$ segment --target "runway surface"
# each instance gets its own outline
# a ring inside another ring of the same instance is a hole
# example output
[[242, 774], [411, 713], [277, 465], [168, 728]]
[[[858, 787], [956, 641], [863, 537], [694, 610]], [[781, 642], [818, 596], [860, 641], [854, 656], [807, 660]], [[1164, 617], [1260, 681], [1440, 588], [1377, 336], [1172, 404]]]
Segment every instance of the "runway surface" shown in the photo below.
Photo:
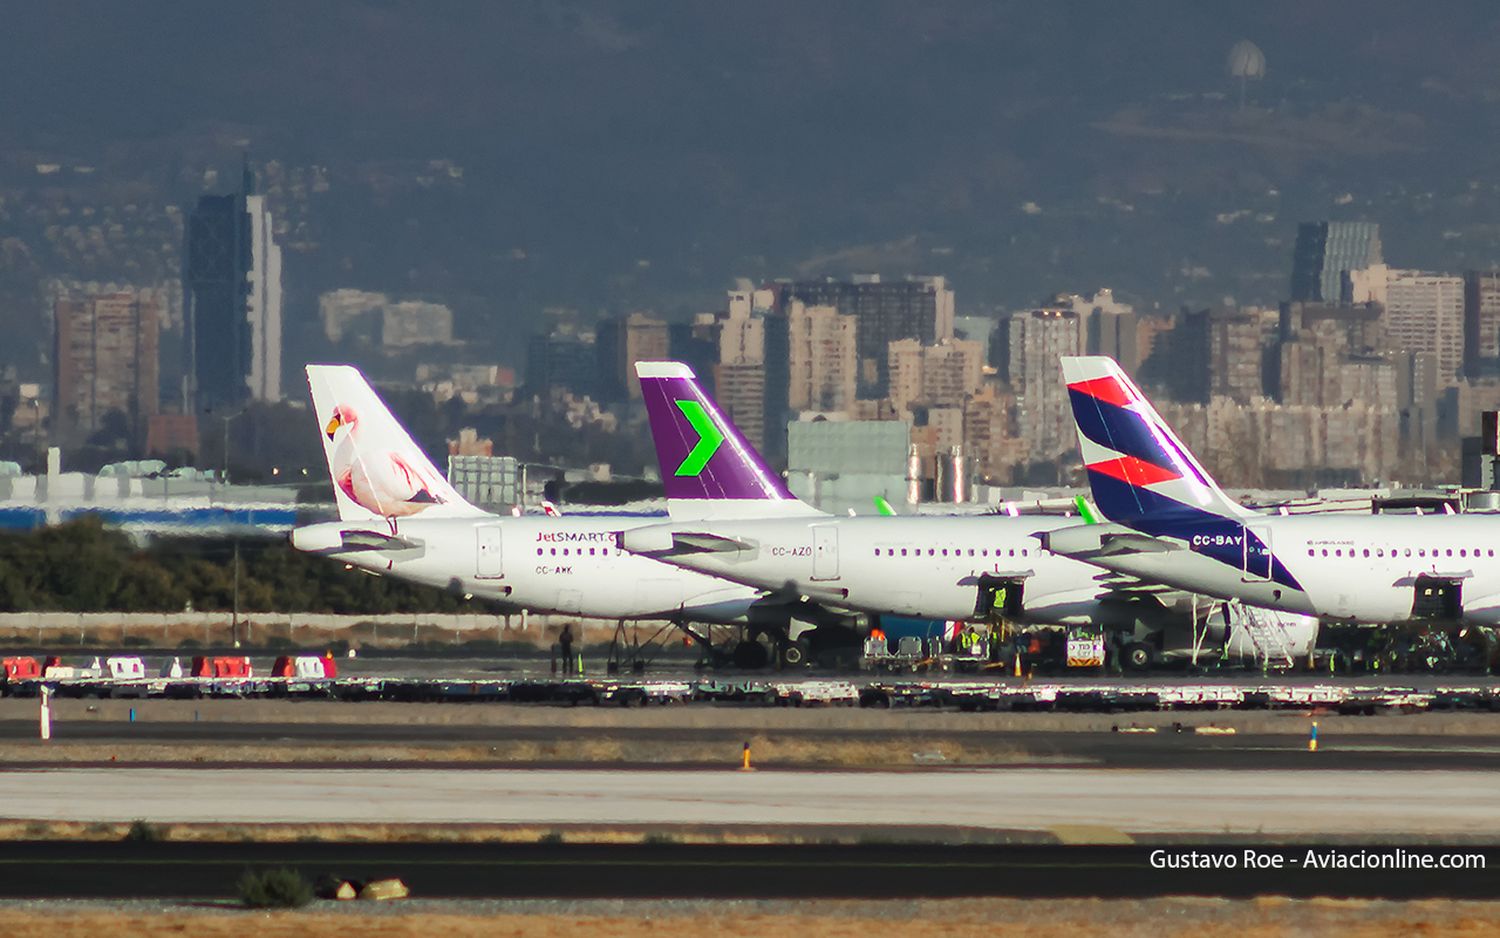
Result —
[[220, 769], [115, 767], [0, 771], [0, 815], [13, 819], [181, 822], [395, 823], [561, 825], [935, 826], [1034, 831], [1085, 829], [1129, 834], [1392, 835], [1435, 837], [1500, 837], [1500, 789], [1492, 772], [1473, 770], [1412, 771], [1124, 770], [1091, 768], [939, 770], [897, 772], [531, 769]]

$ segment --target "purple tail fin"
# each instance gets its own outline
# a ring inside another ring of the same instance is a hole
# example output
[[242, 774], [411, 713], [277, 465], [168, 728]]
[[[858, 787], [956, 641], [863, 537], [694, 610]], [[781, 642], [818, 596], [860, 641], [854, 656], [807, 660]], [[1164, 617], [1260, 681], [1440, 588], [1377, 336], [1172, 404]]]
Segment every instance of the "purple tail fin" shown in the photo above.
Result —
[[675, 362], [637, 362], [636, 370], [642, 390], [670, 510], [674, 518], [801, 514], [813, 511], [791, 494], [782, 479], [766, 465], [761, 457], [704, 391], [689, 366]]

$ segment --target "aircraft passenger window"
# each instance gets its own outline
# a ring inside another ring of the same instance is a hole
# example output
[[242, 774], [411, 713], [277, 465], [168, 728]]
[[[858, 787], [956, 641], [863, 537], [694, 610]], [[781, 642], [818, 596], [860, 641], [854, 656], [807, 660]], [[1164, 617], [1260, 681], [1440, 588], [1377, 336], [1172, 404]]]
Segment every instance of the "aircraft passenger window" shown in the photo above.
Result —
[[589, 556], [596, 556], [596, 548], [590, 546], [589, 551]]
[[1412, 552], [1410, 548], [1404, 548], [1404, 556], [1409, 557], [1411, 556]]
[[1447, 548], [1449, 549], [1446, 549], [1446, 556], [1451, 557], [1453, 556], [1453, 551], [1451, 548]]
[[981, 548], [981, 557], [988, 557], [989, 553], [987, 548]]
[[928, 548], [928, 556], [935, 556], [936, 552], [935, 548]]
[[975, 551], [973, 548], [969, 548], [968, 551], [968, 556], [972, 557], [975, 556]]
[[1370, 550], [1368, 549], [1364, 549], [1363, 552], [1363, 556], [1365, 557], [1369, 557], [1370, 555]]
[[544, 552], [544, 548], [538, 548], [537, 547], [536, 552], [538, 556], [542, 556]]
[[1466, 549], [1459, 549], [1459, 557], [1467, 557]]
[[1029, 556], [1029, 550], [1023, 548], [1021, 552], [1022, 557]]
[[907, 557], [907, 549], [902, 547], [901, 552], [901, 556], [905, 557], [906, 555]]
[[946, 549], [942, 549], [941, 553], [944, 557], [948, 556], [948, 549], [944, 548]]
[[1322, 556], [1327, 557], [1329, 554], [1328, 550], [1325, 547], [1321, 552]]
[[1315, 556], [1315, 550], [1309, 547], [1308, 552], [1308, 556]]
[[1009, 556], [1014, 557], [1016, 553], [1014, 548], [1009, 549]]
[[551, 548], [550, 551], [551, 552], [551, 556], [556, 556], [557, 554], [557, 549], [555, 548]]
[[1376, 557], [1383, 557], [1384, 553], [1383, 549], [1377, 547], [1376, 552]]

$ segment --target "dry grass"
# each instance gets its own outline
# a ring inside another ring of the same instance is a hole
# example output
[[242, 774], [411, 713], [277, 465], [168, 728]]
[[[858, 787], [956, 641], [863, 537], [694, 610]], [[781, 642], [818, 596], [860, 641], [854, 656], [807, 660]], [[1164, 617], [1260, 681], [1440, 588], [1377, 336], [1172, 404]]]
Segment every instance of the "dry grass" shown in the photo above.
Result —
[[1424, 934], [1479, 936], [1500, 932], [1500, 908], [1491, 903], [1250, 900], [1155, 899], [1149, 900], [974, 900], [906, 902], [850, 902], [675, 904], [645, 901], [624, 904], [624, 913], [590, 914], [562, 911], [552, 914], [504, 910], [463, 914], [455, 904], [412, 903], [374, 908], [353, 904], [330, 911], [325, 908], [294, 912], [234, 912], [182, 909], [160, 911], [73, 909], [62, 903], [40, 910], [0, 908], [9, 930], [61, 938], [189, 933], [198, 938], [241, 938], [250, 928], [258, 938], [344, 935], [355, 928], [365, 938], [516, 936], [591, 936], [627, 938], [664, 934], [711, 934], [734, 938], [867, 938], [871, 935], [970, 936], [1022, 933], [1039, 938], [1071, 938], [1104, 930], [1121, 938], [1194, 938], [1218, 934], [1262, 938], [1323, 933], [1362, 938]]
[[498, 740], [493, 744], [459, 743], [407, 744], [347, 743], [208, 744], [53, 742], [28, 741], [0, 747], [0, 763], [54, 763], [295, 764], [299, 763], [373, 765], [396, 763], [468, 763], [500, 766], [569, 763], [602, 765], [703, 764], [740, 765], [743, 742], [750, 742], [753, 764], [767, 767], [810, 766], [829, 768], [890, 769], [926, 765], [1000, 765], [1046, 761], [1045, 757], [1005, 742], [901, 735], [877, 739], [810, 738], [793, 733], [741, 735], [728, 733], [719, 741], [611, 738], [607, 735], [591, 734], [546, 741]]
[[[132, 707], [141, 721], [236, 723], [354, 724], [416, 726], [541, 727], [557, 730], [630, 728], [719, 730], [740, 735], [805, 729], [877, 731], [915, 735], [971, 732], [1040, 734], [1109, 732], [1112, 727], [1134, 724], [1171, 728], [1173, 724], [1233, 726], [1241, 734], [1286, 734], [1306, 737], [1311, 714], [1298, 711], [1215, 711], [1102, 714], [1074, 713], [968, 713], [922, 709], [778, 708], [701, 705], [624, 709], [617, 707], [373, 702], [351, 703], [311, 700], [95, 700], [55, 699], [52, 715], [57, 726], [76, 721], [125, 722]], [[1451, 735], [1500, 735], [1500, 720], [1496, 714], [1475, 712], [1364, 716], [1319, 715], [1320, 733], [1330, 737], [1371, 734]], [[37, 720], [37, 700], [0, 697], [0, 720]]]

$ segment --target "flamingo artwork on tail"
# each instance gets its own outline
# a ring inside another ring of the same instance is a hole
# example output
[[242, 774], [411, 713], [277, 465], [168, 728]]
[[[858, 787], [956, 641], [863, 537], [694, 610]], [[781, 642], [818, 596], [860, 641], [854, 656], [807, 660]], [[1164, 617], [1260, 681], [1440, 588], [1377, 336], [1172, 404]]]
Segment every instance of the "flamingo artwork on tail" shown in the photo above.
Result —
[[416, 514], [444, 500], [433, 491], [432, 482], [423, 478], [423, 472], [397, 451], [373, 449], [361, 445], [358, 412], [351, 406], [341, 404], [335, 408], [324, 432], [335, 446], [331, 465], [335, 484], [356, 503], [378, 515], [391, 519]]
[[349, 366], [309, 365], [308, 376], [324, 439], [324, 447], [342, 518], [374, 516], [388, 521], [394, 534], [398, 519], [419, 514], [454, 516], [483, 515], [456, 492], [400, 426], [360, 373]]

